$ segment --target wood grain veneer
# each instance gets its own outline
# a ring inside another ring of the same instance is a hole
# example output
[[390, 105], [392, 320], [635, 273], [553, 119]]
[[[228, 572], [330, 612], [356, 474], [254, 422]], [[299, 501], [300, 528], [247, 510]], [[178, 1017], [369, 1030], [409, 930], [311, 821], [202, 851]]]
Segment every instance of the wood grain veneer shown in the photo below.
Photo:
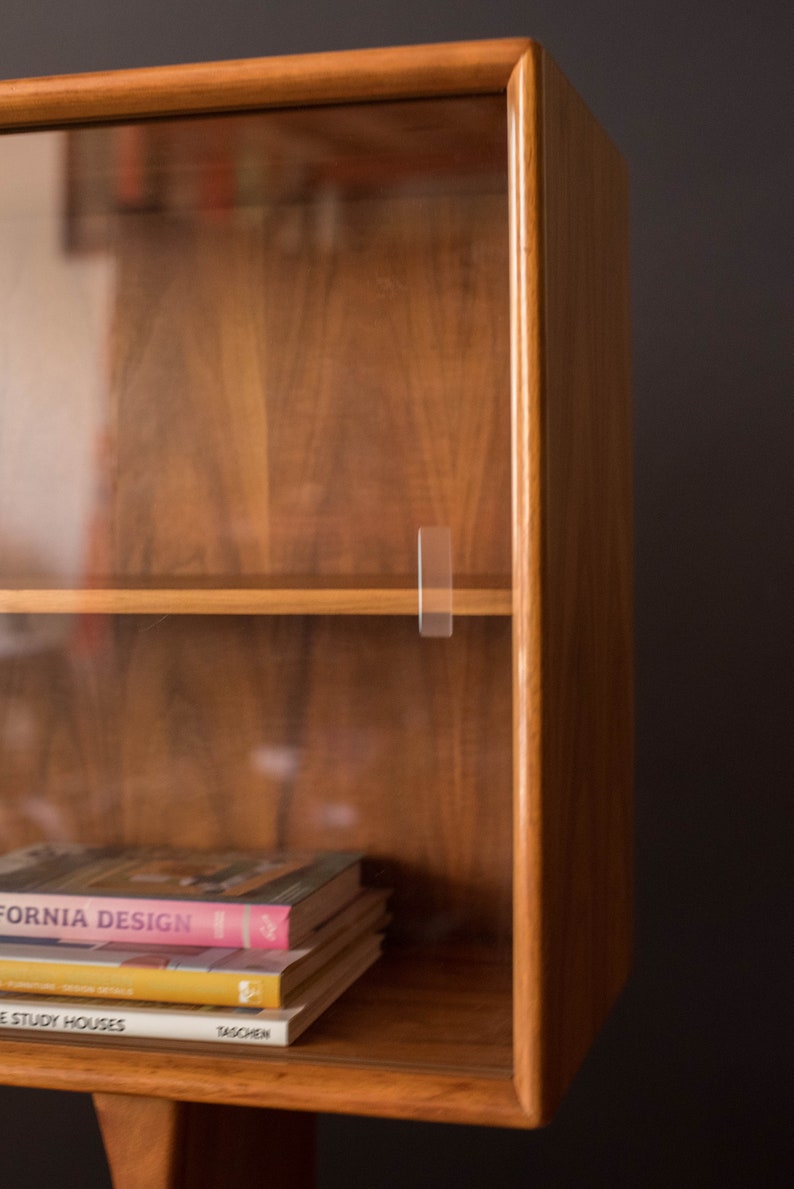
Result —
[[109, 1163], [114, 1189], [174, 1189], [182, 1146], [182, 1104], [166, 1099], [116, 1094], [95, 1094], [94, 1105]]
[[432, 1122], [450, 1122], [518, 1128], [527, 1126], [526, 1114], [517, 1100], [511, 1077], [429, 1071], [361, 1063], [349, 1066], [238, 1058], [219, 1061], [216, 1056], [196, 1053], [153, 1052], [143, 1049], [109, 1051], [70, 1045], [42, 1045], [6, 1042], [0, 1044], [4, 1082], [9, 1085], [45, 1086], [52, 1089], [146, 1095], [156, 1088], [159, 1098], [305, 1111], [316, 1111]]
[[516, 65], [509, 92], [511, 330], [513, 561], [514, 570], [513, 659], [513, 703], [514, 955], [515, 1072], [517, 1089], [528, 1112], [538, 1122], [543, 1098], [542, 1068], [540, 1064], [543, 1018], [539, 973], [542, 969], [543, 909], [542, 882], [544, 858], [541, 839], [542, 803], [541, 726], [543, 719], [542, 601], [540, 559], [542, 554], [543, 428], [541, 413], [543, 394], [543, 314], [542, 170], [540, 154], [541, 110], [539, 97], [540, 55], [530, 51]]
[[[291, 586], [268, 589], [264, 582], [258, 589], [204, 589], [194, 586], [181, 589], [88, 588], [75, 590], [26, 588], [0, 590], [0, 613], [35, 614], [161, 614], [382, 615], [418, 615], [417, 590], [376, 587], [331, 589]], [[512, 594], [510, 590], [456, 588], [453, 592], [453, 615], [458, 616], [502, 616], [511, 614]]]
[[[96, 141], [121, 129], [72, 129], [68, 248], [80, 258], [113, 250], [117, 284], [107, 397], [100, 528], [79, 580], [56, 582], [25, 548], [3, 550], [0, 606], [15, 613], [11, 645], [0, 662], [0, 742], [4, 749], [0, 832], [7, 847], [49, 834], [95, 840], [360, 847], [372, 857], [372, 878], [394, 888], [394, 923], [386, 956], [287, 1053], [208, 1053], [193, 1047], [3, 1041], [0, 1048], [7, 1082], [187, 1101], [528, 1127], [548, 1120], [625, 978], [630, 948], [632, 705], [631, 489], [626, 175], [616, 151], [540, 46], [512, 41], [0, 84], [0, 123], [19, 127], [272, 108], [271, 118], [235, 113], [226, 131], [269, 154], [266, 220], [167, 208], [166, 197], [191, 177], [193, 150], [168, 121], [139, 125], [128, 146], [151, 170], [116, 221]], [[459, 589], [452, 641], [419, 640], [414, 622], [415, 529], [421, 524], [451, 524]], [[25, 479], [16, 464], [39, 440], [21, 404], [11, 449], [0, 444], [0, 479], [18, 499]], [[159, 1126], [165, 1160], [180, 1126], [167, 1111]], [[218, 123], [194, 119], [212, 158]], [[213, 188], [224, 187], [222, 155], [209, 163]]]
[[616, 151], [550, 58], [536, 47], [518, 64], [510, 83], [514, 398], [514, 674], [516, 837], [516, 1085], [528, 1111], [537, 1120], [549, 1118], [626, 975], [631, 948], [632, 634], [628, 221], [625, 167]]
[[148, 68], [57, 77], [16, 80], [0, 83], [0, 127], [20, 127], [206, 112], [385, 99], [503, 92], [517, 59], [530, 43], [525, 39], [502, 39], [488, 42], [416, 46]]

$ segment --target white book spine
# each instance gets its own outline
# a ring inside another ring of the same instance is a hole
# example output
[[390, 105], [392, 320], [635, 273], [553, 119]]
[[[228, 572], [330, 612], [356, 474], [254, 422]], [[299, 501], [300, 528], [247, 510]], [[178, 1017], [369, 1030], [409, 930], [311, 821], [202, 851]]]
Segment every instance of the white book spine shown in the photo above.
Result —
[[289, 1045], [289, 1022], [299, 1009], [266, 1012], [202, 1009], [192, 1010], [163, 1008], [158, 1006], [132, 1008], [120, 1003], [113, 1006], [57, 1001], [33, 1004], [30, 1000], [4, 997], [0, 1002], [0, 1029], [45, 1033], [77, 1038], [82, 1036], [166, 1040], [283, 1046]]

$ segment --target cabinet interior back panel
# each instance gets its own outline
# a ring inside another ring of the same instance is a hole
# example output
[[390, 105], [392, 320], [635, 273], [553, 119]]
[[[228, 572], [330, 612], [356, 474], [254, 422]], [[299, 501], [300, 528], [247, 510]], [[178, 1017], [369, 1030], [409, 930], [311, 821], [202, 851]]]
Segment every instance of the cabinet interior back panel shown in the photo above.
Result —
[[510, 871], [512, 774], [510, 619], [462, 619], [449, 640], [422, 640], [411, 618], [128, 616], [28, 617], [17, 653], [0, 658], [0, 847], [3, 851], [42, 839], [244, 847], [358, 848], [367, 853], [371, 880], [394, 889], [392, 941], [399, 945], [484, 947], [493, 957], [508, 958], [512, 924]]
[[4, 375], [0, 417], [0, 576], [9, 584], [63, 586], [212, 581], [412, 578], [416, 569], [416, 531], [422, 524], [451, 527], [454, 570], [464, 579], [504, 579], [510, 574], [509, 307], [506, 121], [503, 96], [371, 104], [15, 134], [0, 141], [0, 172], [18, 179], [1, 193], [0, 353]]

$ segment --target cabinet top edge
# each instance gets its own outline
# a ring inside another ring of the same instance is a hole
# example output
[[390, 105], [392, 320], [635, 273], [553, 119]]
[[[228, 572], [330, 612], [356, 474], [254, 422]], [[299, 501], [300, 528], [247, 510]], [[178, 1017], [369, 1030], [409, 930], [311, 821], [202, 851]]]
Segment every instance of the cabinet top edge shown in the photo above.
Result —
[[355, 50], [150, 67], [0, 81], [0, 128], [4, 131], [67, 124], [197, 114], [252, 109], [505, 92], [515, 65], [537, 44], [526, 38], [517, 38]]

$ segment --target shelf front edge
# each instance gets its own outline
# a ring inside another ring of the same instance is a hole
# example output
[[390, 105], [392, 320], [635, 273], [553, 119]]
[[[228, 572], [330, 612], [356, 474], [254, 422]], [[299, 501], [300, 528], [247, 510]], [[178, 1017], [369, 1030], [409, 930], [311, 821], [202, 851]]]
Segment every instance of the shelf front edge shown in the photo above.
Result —
[[80, 1046], [66, 1046], [10, 1041], [0, 1043], [4, 1084], [93, 1093], [103, 1092], [150, 1095], [155, 1085], [159, 1096], [177, 1100], [247, 1106], [526, 1129], [538, 1125], [520, 1106], [511, 1077], [479, 1076], [462, 1072], [435, 1072], [290, 1061], [227, 1058], [220, 1062], [215, 1056]]
[[[415, 589], [334, 589], [288, 589], [168, 589], [38, 589], [0, 589], [0, 613], [34, 614], [182, 614], [361, 615], [418, 615], [418, 595]], [[453, 594], [453, 614], [460, 616], [509, 616], [513, 610], [511, 589], [460, 589]]]

